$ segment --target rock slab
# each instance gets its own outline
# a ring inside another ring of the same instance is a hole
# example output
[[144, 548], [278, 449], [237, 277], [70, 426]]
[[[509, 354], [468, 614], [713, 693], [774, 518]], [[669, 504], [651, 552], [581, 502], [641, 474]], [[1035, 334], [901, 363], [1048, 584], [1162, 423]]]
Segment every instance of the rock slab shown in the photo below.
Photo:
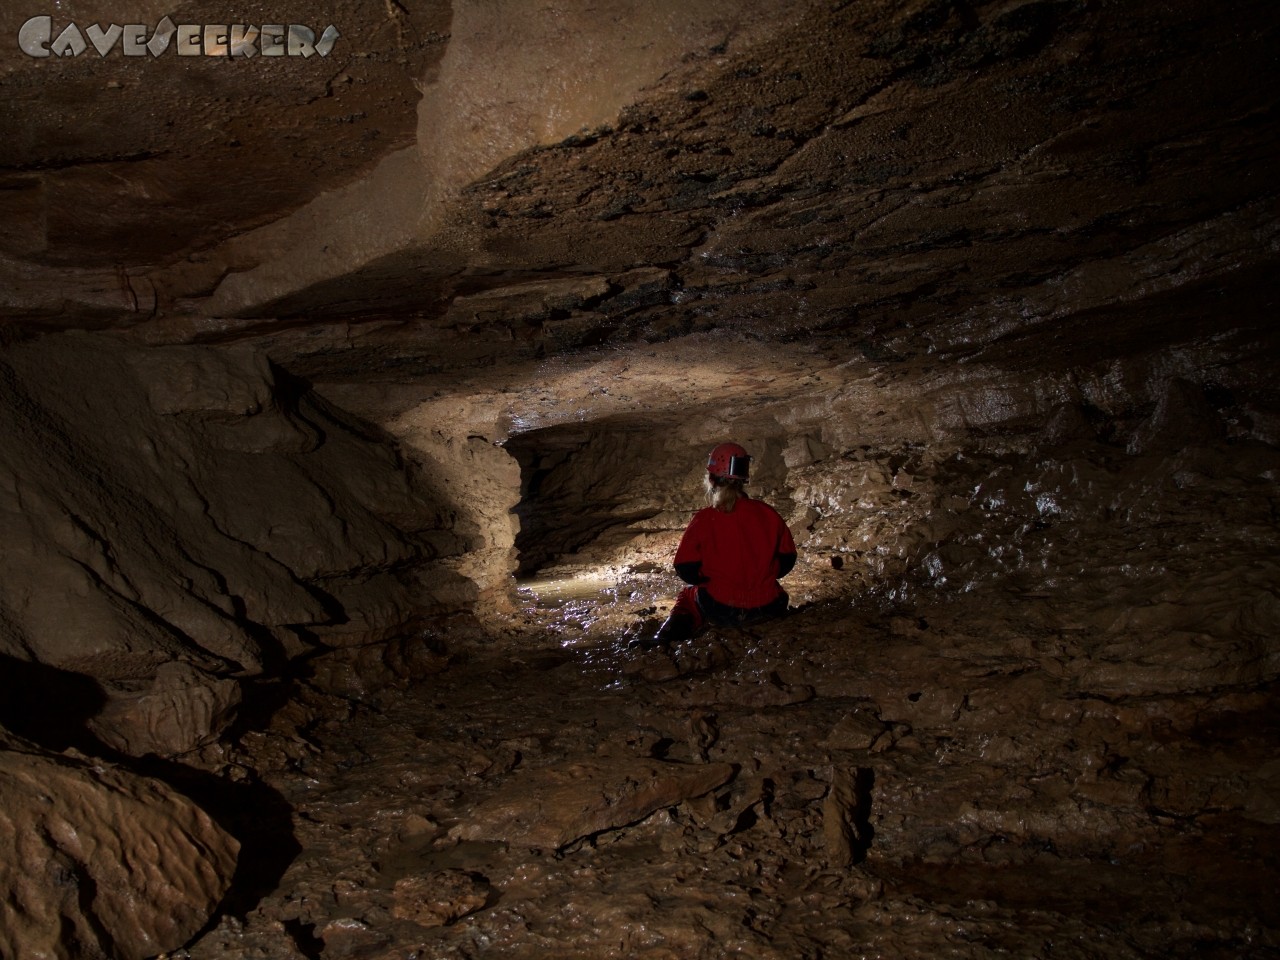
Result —
[[736, 769], [729, 763], [683, 764], [647, 759], [592, 758], [581, 762], [534, 770], [514, 777], [489, 799], [479, 804], [466, 822], [450, 832], [458, 840], [494, 840], [544, 850], [558, 850], [577, 840], [640, 821], [655, 811], [703, 795], [732, 780]]

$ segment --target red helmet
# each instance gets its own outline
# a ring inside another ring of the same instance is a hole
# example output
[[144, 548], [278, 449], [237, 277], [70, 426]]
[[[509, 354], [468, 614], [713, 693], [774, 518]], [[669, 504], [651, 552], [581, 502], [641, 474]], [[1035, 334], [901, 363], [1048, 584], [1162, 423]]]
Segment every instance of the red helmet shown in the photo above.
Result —
[[707, 466], [708, 473], [717, 477], [747, 480], [751, 458], [743, 447], [735, 443], [727, 442], [717, 445], [710, 453]]

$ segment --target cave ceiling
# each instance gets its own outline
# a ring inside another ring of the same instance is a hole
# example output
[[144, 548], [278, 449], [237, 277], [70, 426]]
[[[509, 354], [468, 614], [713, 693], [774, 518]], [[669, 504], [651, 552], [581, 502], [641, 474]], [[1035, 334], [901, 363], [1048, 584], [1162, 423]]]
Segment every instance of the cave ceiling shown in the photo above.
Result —
[[[412, 15], [395, 4], [330, 2], [296, 5], [242, 2], [232, 10], [211, 3], [111, 3], [73, 0], [43, 5], [7, 5], [0, 13], [0, 31], [7, 40], [0, 58], [0, 115], [5, 135], [0, 145], [0, 192], [8, 225], [0, 254], [37, 264], [116, 268], [131, 272], [192, 255], [249, 228], [266, 223], [320, 193], [361, 175], [386, 153], [414, 141], [418, 85], [430, 74], [445, 48], [450, 15], [447, 3], [417, 4]], [[51, 15], [54, 37], [70, 24], [84, 32], [94, 24], [143, 24], [150, 38], [163, 19], [200, 26], [234, 16], [248, 25], [299, 23], [320, 35], [331, 23], [342, 33], [329, 55], [229, 58], [176, 55], [174, 44], [159, 56], [124, 56], [122, 37], [105, 57], [91, 45], [76, 56], [33, 58], [19, 52], [18, 33], [29, 17]]]
[[[754, 371], [746, 343], [785, 344], [808, 377], [855, 356], [876, 364], [997, 357], [1003, 364], [1036, 363], [1070, 339], [1075, 363], [1163, 335], [1146, 309], [1117, 324], [1127, 305], [1173, 295], [1170, 305], [1211, 300], [1228, 286], [1254, 308], [1267, 299], [1276, 248], [1275, 86], [1276, 10], [1249, 0], [1128, 4], [1043, 0], [775, 4], [766, 0], [718, 0], [689, 11], [676, 4], [412, 4], [334, 1], [297, 10], [248, 4], [234, 14], [248, 24], [279, 20], [342, 32], [327, 56], [264, 58], [77, 56], [36, 59], [9, 49], [0, 71], [6, 137], [0, 151], [6, 230], [0, 265], [5, 313], [21, 329], [105, 327], [153, 344], [252, 338], [298, 375], [336, 385], [430, 383], [435, 392], [539, 390], [565, 370], [598, 369], [602, 356], [630, 356], [630, 405], [609, 401], [597, 377], [586, 405], [605, 417], [706, 401], [691, 371], [684, 395], [669, 398], [672, 358], [644, 350], [670, 341]], [[227, 14], [210, 4], [142, 5], [128, 17], [89, 3], [59, 4], [54, 27], [105, 20], [208, 22]], [[762, 395], [760, 376], [719, 377], [721, 398]], [[379, 417], [397, 413], [396, 401], [365, 392], [343, 398]], [[1182, 309], [1178, 336], [1195, 337], [1205, 314]], [[28, 14], [5, 10], [0, 25], [12, 39]], [[561, 420], [584, 407], [561, 403]]]
[[[0, 8], [0, 759], [1, 822], [0, 886], [32, 922], [0, 931], [75, 956], [386, 956], [393, 938], [471, 957], [482, 944], [532, 957], [640, 943], [681, 956], [845, 956], [858, 936], [881, 955], [1096, 956], [1276, 955], [1275, 852], [1280, 404], [1276, 375], [1278, 5], [1271, 0], [335, 0], [313, 3], [50, 0]], [[707, 440], [732, 437], [752, 451], [752, 492], [779, 509], [800, 545], [788, 620], [665, 658], [634, 651], [678, 590], [669, 564], [705, 476]], [[19, 49], [22, 26], [43, 15], [108, 43], [104, 24], [208, 24], [285, 25], [340, 34], [325, 54], [227, 57], [80, 52], [36, 58]], [[741, 771], [709, 806], [671, 784], [642, 808], [613, 800], [685, 759]], [[208, 796], [230, 827], [145, 784], [170, 761], [237, 790]], [[577, 785], [560, 826], [528, 833], [564, 770]], [[471, 920], [427, 910], [426, 888], [451, 876]], [[694, 877], [687, 910], [670, 901], [671, 877]], [[852, 828], [869, 859], [848, 870]], [[176, 877], [154, 897], [136, 884]]]

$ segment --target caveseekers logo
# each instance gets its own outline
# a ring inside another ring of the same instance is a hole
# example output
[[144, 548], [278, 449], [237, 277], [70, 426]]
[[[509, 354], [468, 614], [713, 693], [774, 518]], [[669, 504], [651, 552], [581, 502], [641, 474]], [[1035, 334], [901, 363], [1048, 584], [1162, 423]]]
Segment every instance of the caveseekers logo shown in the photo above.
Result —
[[79, 56], [91, 47], [104, 58], [118, 45], [125, 57], [161, 57], [172, 45], [178, 56], [235, 57], [247, 59], [260, 54], [265, 57], [327, 57], [340, 34], [335, 25], [326, 26], [318, 40], [314, 31], [303, 25], [260, 25], [229, 24], [215, 25], [175, 24], [167, 15], [152, 28], [145, 24], [109, 25], [90, 24], [82, 30], [73, 22], [55, 33], [52, 16], [35, 16], [26, 21], [19, 30], [18, 43], [23, 52], [34, 58]]

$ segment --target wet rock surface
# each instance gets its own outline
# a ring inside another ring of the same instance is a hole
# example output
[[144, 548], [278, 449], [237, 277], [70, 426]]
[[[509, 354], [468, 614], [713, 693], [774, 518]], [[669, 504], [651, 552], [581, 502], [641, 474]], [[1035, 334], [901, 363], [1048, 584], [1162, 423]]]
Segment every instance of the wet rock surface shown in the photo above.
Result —
[[[815, 513], [800, 535], [802, 562], [786, 582], [796, 608], [786, 619], [744, 631], [712, 631], [664, 656], [627, 644], [655, 627], [679, 584], [656, 558], [669, 554], [678, 531], [636, 536], [611, 568], [558, 566], [565, 579], [531, 581], [505, 626], [447, 652], [448, 667], [424, 683], [382, 685], [337, 708], [315, 691], [304, 735], [283, 725], [241, 745], [254, 754], [277, 742], [293, 760], [264, 774], [292, 806], [300, 851], [271, 895], [189, 946], [190, 956], [513, 956], [623, 957], [1032, 956], [1268, 956], [1280, 949], [1280, 922], [1268, 892], [1280, 877], [1274, 761], [1278, 617], [1272, 523], [1278, 452], [1253, 437], [1227, 438], [1221, 412], [1191, 401], [1176, 380], [1144, 416], [1100, 430], [1082, 411], [1055, 411], [1052, 430], [880, 450], [828, 444], [821, 459], [792, 467], [783, 486]], [[1195, 405], [1207, 422], [1182, 421], [1179, 442], [1150, 443], [1171, 404]], [[697, 788], [657, 793], [657, 771], [702, 771]]]
[[0, 741], [0, 886], [7, 892], [0, 910], [0, 950], [7, 957], [106, 956], [142, 960], [181, 946], [202, 928], [231, 886], [240, 845], [196, 803], [159, 781], [77, 753], [56, 755], [4, 734]]
[[[489, 4], [414, 7], [340, 1], [308, 13], [344, 27], [343, 59], [275, 65], [248, 63], [0, 60], [0, 99], [13, 134], [0, 150], [0, 310], [0, 723], [24, 738], [0, 747], [12, 787], [13, 875], [0, 882], [14, 957], [364, 958], [457, 957], [1279, 957], [1275, 710], [1280, 606], [1275, 546], [1280, 409], [1277, 385], [1274, 3], [973, 2], [549, 4], [522, 30]], [[631, 647], [658, 627], [679, 585], [668, 566], [713, 443], [732, 438], [755, 455], [751, 491], [779, 508], [800, 544], [789, 618], [745, 632], [712, 632], [665, 655]], [[159, 75], [168, 79], [144, 112], [105, 105]], [[158, 880], [172, 855], [191, 873]]]
[[511, 789], [468, 811], [466, 821], [453, 829], [449, 835], [459, 840], [487, 840], [527, 846], [533, 849], [556, 851], [578, 841], [640, 821], [658, 809], [672, 807], [688, 799], [704, 796], [730, 779], [735, 771], [727, 764], [685, 765], [651, 760], [597, 761], [576, 763], [519, 776], [511, 783]]
[[[190, 956], [317, 955], [440, 956], [706, 956], [953, 955], [1184, 956], [1275, 950], [1277, 921], [1266, 893], [1277, 877], [1271, 774], [1273, 685], [1246, 684], [1208, 694], [1101, 694], [1060, 669], [1057, 632], [1026, 618], [1025, 602], [981, 590], [972, 598], [919, 604], [886, 619], [817, 604], [748, 636], [706, 637], [727, 655], [709, 670], [691, 661], [651, 680], [608, 638], [587, 639], [567, 654], [555, 646], [486, 651], [454, 666], [430, 686], [379, 698], [348, 721], [320, 723], [309, 730], [303, 771], [271, 776], [294, 805], [301, 852], [277, 889], [238, 925], [224, 926], [191, 946]], [[646, 770], [656, 763], [736, 768], [732, 781], [703, 795], [675, 800], [637, 822], [580, 821], [599, 805], [601, 755]], [[427, 913], [457, 915], [437, 926], [402, 904], [409, 886], [448, 901], [461, 877], [469, 899]], [[529, 834], [491, 826], [496, 809], [504, 826], [534, 817], [547, 833], [532, 850]], [[805, 685], [809, 696], [778, 696]]]

